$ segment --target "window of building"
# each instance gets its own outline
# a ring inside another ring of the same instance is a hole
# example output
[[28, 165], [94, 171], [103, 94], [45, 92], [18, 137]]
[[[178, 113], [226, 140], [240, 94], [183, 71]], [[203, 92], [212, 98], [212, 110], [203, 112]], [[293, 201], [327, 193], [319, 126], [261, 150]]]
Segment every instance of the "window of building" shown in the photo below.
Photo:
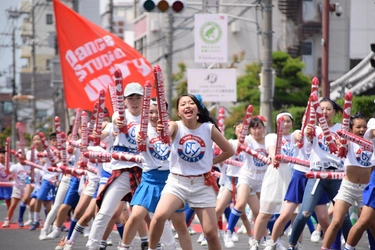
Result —
[[51, 14], [46, 14], [46, 24], [48, 25], [52, 25], [53, 23], [53, 15]]
[[147, 46], [146, 48], [147, 44], [146, 46], [147, 39], [146, 41], [146, 36], [143, 37], [139, 39], [134, 42], [135, 43], [134, 45], [136, 46], [134, 46], [136, 50], [144, 56], [146, 56], [146, 52]]
[[4, 101], [6, 102], [3, 102], [3, 113], [4, 115], [8, 115], [12, 113], [13, 111], [13, 107], [12, 102], [8, 101]]
[[50, 70], [51, 66], [51, 61], [52, 60], [48, 59], [46, 61], [46, 70]]
[[302, 42], [302, 55], [312, 55], [312, 42], [308, 41], [309, 42]]
[[47, 109], [37, 109], [36, 112], [36, 117], [39, 118], [43, 118], [47, 116]]

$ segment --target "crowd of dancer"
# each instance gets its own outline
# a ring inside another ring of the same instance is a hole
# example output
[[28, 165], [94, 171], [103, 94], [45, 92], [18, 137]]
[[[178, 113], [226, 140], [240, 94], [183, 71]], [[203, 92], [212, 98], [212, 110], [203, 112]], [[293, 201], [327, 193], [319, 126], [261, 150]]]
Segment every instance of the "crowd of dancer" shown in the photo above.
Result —
[[[357, 137], [357, 143], [344, 139], [338, 132], [345, 126], [333, 122], [333, 116], [346, 111], [327, 97], [317, 101], [311, 97], [305, 118], [309, 120], [302, 129], [293, 131], [294, 116], [285, 109], [276, 116], [276, 133], [266, 134], [266, 120], [260, 116], [251, 116], [251, 108], [243, 121], [239, 121], [233, 128], [236, 138], [227, 140], [223, 134], [223, 120], [219, 118], [218, 122], [211, 116], [200, 95], [184, 94], [177, 99], [176, 106], [179, 121], [166, 121], [162, 111], [166, 104], [157, 99], [150, 99], [147, 90], [138, 83], [128, 83], [123, 91], [123, 108], [117, 107], [111, 118], [106, 109], [96, 114], [96, 119], [88, 121], [87, 113], [77, 110], [74, 125], [68, 133], [66, 147], [58, 132], [50, 134], [48, 147], [40, 132], [32, 136], [32, 144], [27, 152], [22, 146], [14, 153], [18, 162], [11, 163], [5, 159], [5, 147], [0, 150], [0, 198], [6, 202], [8, 214], [1, 227], [9, 227], [16, 209], [19, 208], [18, 227], [29, 226], [31, 231], [40, 228], [39, 240], [60, 239], [66, 217], [70, 214], [70, 227], [55, 249], [73, 250], [75, 241], [86, 229], [88, 234], [87, 248], [93, 250], [106, 249], [111, 240], [110, 235], [115, 225], [121, 239], [118, 250], [135, 249], [133, 241], [138, 232], [142, 250], [176, 249], [176, 237], [182, 250], [194, 249], [188, 228], [196, 214], [203, 232], [197, 241], [209, 249], [234, 248], [237, 240], [236, 227], [240, 218], [249, 238], [250, 250], [302, 249], [302, 233], [307, 223], [312, 234], [311, 240], [321, 242], [320, 249], [341, 249], [341, 236], [345, 240], [345, 250], [353, 250], [367, 229], [371, 249], [375, 249], [373, 237], [375, 230], [375, 205], [373, 190], [375, 183], [373, 146], [375, 135], [375, 119], [369, 119], [359, 113], [352, 116], [343, 114], [348, 124], [348, 133]], [[359, 219], [353, 226], [347, 212], [352, 205], [359, 210]], [[288, 246], [279, 240], [289, 226], [291, 227]], [[67, 146], [67, 160], [55, 161]], [[44, 206], [46, 217], [44, 223], [40, 224], [40, 212]], [[29, 206], [29, 220], [24, 223], [24, 213]], [[312, 215], [320, 226], [315, 228], [311, 221]], [[109, 160], [99, 160], [108, 154], [112, 156]], [[251, 219], [245, 212], [247, 205], [250, 209]], [[223, 214], [228, 224], [223, 226]], [[175, 237], [172, 232], [172, 227], [178, 233]], [[56, 155], [52, 158], [49, 151]]]

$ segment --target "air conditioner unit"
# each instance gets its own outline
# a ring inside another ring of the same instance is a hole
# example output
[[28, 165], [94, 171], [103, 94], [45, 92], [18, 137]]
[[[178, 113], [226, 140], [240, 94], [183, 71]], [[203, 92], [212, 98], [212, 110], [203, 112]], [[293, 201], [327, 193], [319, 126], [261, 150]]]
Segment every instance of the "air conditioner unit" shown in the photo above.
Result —
[[230, 28], [232, 33], [236, 33], [240, 31], [240, 28], [238, 23], [237, 22], [233, 22], [232, 24], [231, 22]]
[[160, 30], [160, 26], [158, 20], [151, 20], [150, 23], [150, 31], [155, 32], [159, 31]]

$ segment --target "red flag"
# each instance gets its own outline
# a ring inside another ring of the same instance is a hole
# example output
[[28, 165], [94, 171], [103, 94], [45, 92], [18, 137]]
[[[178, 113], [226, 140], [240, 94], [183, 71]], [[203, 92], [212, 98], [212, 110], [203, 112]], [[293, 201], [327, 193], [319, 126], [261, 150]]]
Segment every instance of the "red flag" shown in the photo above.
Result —
[[[58, 0], [53, 0], [55, 16], [57, 35], [64, 87], [65, 99], [67, 108], [79, 108], [87, 110], [92, 110], [95, 102], [98, 99], [101, 88], [108, 93], [108, 86], [111, 85], [115, 86], [114, 79], [115, 68], [119, 68], [122, 72], [124, 88], [129, 82], [138, 82], [143, 86], [146, 80], [153, 82], [153, 72], [150, 63], [136, 50], [127, 44], [117, 36], [110, 33], [78, 14]], [[110, 96], [106, 92], [106, 107], [111, 109]], [[155, 89], [151, 95], [155, 97]]]

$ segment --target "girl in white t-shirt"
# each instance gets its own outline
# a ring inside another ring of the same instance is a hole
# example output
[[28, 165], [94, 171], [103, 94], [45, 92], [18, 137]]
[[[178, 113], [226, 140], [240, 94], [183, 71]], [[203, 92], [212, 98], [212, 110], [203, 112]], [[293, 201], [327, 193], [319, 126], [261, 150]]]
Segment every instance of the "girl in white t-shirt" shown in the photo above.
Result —
[[[6, 170], [5, 161], [5, 150], [4, 148], [0, 148], [0, 181], [3, 182], [7, 182], [11, 183], [11, 177], [7, 171], [10, 171], [8, 170], [10, 169]], [[7, 206], [7, 209], [9, 209], [11, 202], [12, 187], [10, 186], [8, 187], [0, 187], [0, 200], [4, 200]]]
[[[275, 159], [277, 135], [276, 133], [272, 133], [265, 136], [265, 146], [273, 162], [268, 166], [263, 180], [260, 197], [260, 210], [254, 226], [254, 239], [251, 243], [251, 250], [259, 250], [260, 241], [266, 230], [267, 224], [268, 222], [274, 214], [280, 214], [283, 204], [284, 199], [291, 177], [292, 170], [287, 163], [280, 163], [278, 168], [273, 167], [277, 163]], [[291, 133], [293, 122], [293, 116], [287, 111], [281, 111], [276, 118], [276, 122], [280, 117], [284, 117], [284, 127], [281, 142], [281, 154], [294, 157], [296, 153], [295, 145], [298, 140], [298, 133]]]
[[[190, 207], [195, 210], [203, 228], [204, 233], [208, 243], [208, 249], [220, 250], [221, 247], [217, 231], [217, 221], [215, 212], [217, 183], [215, 178], [211, 173], [212, 166], [225, 160], [234, 154], [234, 151], [230, 144], [220, 132], [205, 106], [200, 95], [185, 94], [179, 97], [177, 101], [177, 113], [181, 120], [176, 122], [169, 122], [169, 132], [171, 139], [170, 172], [167, 182], [150, 225], [149, 250], [156, 250], [162, 232], [159, 228], [163, 228], [166, 220], [177, 210], [184, 207], [187, 201]], [[214, 158], [212, 147], [214, 141], [223, 152]]]

